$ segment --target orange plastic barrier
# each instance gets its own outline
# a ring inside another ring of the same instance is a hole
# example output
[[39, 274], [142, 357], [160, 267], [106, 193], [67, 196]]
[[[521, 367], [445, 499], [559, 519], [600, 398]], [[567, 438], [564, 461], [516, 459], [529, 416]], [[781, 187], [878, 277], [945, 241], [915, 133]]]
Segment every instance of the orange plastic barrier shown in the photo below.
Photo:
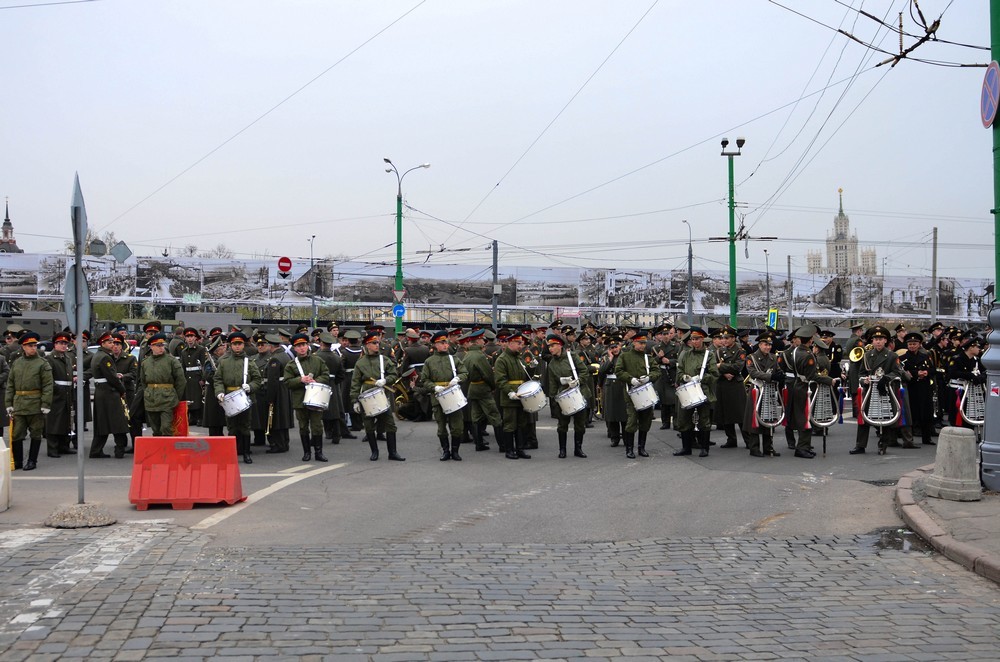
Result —
[[188, 411], [188, 402], [181, 400], [173, 411], [173, 421], [172, 428], [173, 436], [183, 437], [188, 436], [189, 432]]
[[191, 509], [195, 503], [213, 504], [224, 503], [231, 505], [246, 499], [242, 491], [241, 478], [237, 461], [235, 436], [216, 437], [140, 437], [135, 440], [134, 464], [128, 500], [140, 510], [147, 510], [150, 504], [169, 504], [175, 509]]

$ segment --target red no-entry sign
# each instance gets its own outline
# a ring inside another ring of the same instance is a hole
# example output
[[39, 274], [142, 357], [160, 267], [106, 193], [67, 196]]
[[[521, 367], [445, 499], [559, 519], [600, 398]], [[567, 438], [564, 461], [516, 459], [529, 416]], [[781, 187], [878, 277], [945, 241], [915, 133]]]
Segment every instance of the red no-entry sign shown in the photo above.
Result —
[[288, 257], [280, 257], [278, 263], [278, 268], [280, 272], [286, 273], [290, 271], [292, 267], [292, 260]]

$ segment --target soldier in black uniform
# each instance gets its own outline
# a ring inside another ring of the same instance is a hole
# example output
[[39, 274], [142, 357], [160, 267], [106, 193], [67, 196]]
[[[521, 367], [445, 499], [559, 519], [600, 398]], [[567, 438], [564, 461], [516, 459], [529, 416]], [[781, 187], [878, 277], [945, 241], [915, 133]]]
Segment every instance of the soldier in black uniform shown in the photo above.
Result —
[[[353, 376], [354, 368], [362, 354], [361, 335], [357, 330], [349, 329], [341, 336], [347, 340], [349, 344], [341, 346], [341, 356], [346, 379], [349, 383]], [[342, 434], [342, 438], [357, 438], [357, 436], [349, 433], [363, 430], [363, 416], [353, 411], [352, 404], [349, 398], [349, 388], [343, 388], [342, 393], [342, 404], [345, 415], [350, 417], [350, 425], [347, 434]]]
[[601, 362], [598, 372], [597, 380], [602, 385], [602, 412], [607, 428], [612, 447], [618, 447], [623, 437], [625, 425], [627, 423], [626, 386], [618, 380], [616, 375], [617, 363], [621, 349], [621, 337], [616, 335], [607, 339], [607, 351]]
[[206, 385], [202, 414], [202, 425], [207, 428], [209, 436], [223, 436], [226, 419], [224, 411], [217, 398], [214, 382], [214, 376], [218, 366], [218, 362], [226, 353], [228, 349], [224, 336], [219, 335], [210, 340], [207, 347], [208, 357], [203, 367], [202, 378]]
[[406, 344], [401, 351], [403, 355], [400, 367], [400, 373], [408, 383], [411, 396], [420, 412], [415, 419], [421, 421], [430, 420], [432, 404], [428, 393], [418, 392], [414, 387], [425, 362], [431, 353], [428, 345], [420, 340], [421, 336], [415, 329], [407, 329], [405, 333], [406, 337]]
[[68, 351], [71, 335], [65, 332], [58, 332], [53, 337], [53, 351], [47, 354], [45, 360], [52, 366], [53, 388], [53, 397], [51, 411], [45, 416], [45, 431], [48, 457], [58, 458], [63, 454], [72, 454], [76, 452], [70, 448], [70, 433], [72, 429], [72, 408], [73, 386], [72, 377], [73, 369]]
[[336, 339], [329, 332], [321, 332], [317, 338], [321, 347], [315, 354], [326, 363], [329, 371], [331, 394], [329, 406], [323, 414], [324, 437], [333, 444], [340, 444], [340, 422], [343, 418], [342, 399], [341, 392], [346, 373], [345, 373], [340, 355], [332, 350]]
[[923, 336], [917, 332], [912, 332], [905, 335], [906, 352], [899, 358], [901, 370], [909, 377], [906, 392], [908, 407], [907, 425], [900, 428], [905, 447], [913, 447], [914, 431], [920, 433], [922, 444], [933, 445], [931, 437], [934, 422], [933, 399], [934, 379], [936, 375], [930, 352], [923, 348]]
[[270, 420], [270, 429], [267, 435], [270, 446], [266, 452], [267, 454], [289, 452], [290, 437], [289, 432], [294, 423], [290, 394], [284, 383], [284, 368], [291, 360], [282, 347], [282, 338], [275, 334], [266, 334], [265, 339], [271, 347], [262, 377], [267, 377], [263, 389], [266, 393], [266, 420]]
[[[136, 396], [136, 387], [138, 380], [138, 360], [125, 348], [129, 346], [123, 332], [116, 331], [114, 335], [112, 350], [116, 369], [126, 389], [125, 402], [130, 408]], [[135, 437], [131, 421], [131, 411], [129, 408], [129, 431], [131, 438], [131, 444], [126, 450], [126, 455], [134, 452]]]
[[208, 355], [206, 349], [200, 342], [201, 336], [197, 328], [189, 327], [184, 329], [184, 342], [176, 348], [174, 355], [178, 358], [184, 371], [186, 382], [184, 397], [188, 402], [188, 414], [189, 426], [201, 425], [203, 394], [202, 369]]
[[118, 373], [113, 355], [113, 347], [114, 337], [109, 331], [99, 337], [100, 349], [95, 354], [91, 362], [91, 372], [95, 383], [93, 432], [94, 436], [89, 455], [90, 458], [105, 458], [110, 457], [103, 452], [108, 435], [113, 435], [115, 444], [114, 457], [119, 459], [124, 458], [128, 440], [129, 424], [125, 413], [126, 405], [124, 398], [126, 393], [125, 387]]
[[[967, 382], [972, 386], [979, 388], [987, 382], [987, 376], [980, 359], [983, 343], [979, 338], [972, 338], [965, 341], [960, 350], [952, 355], [949, 361], [946, 376], [949, 383], [953, 380], [961, 380]], [[952, 415], [951, 424], [956, 426], [971, 427], [963, 417], [960, 422], [959, 417], [958, 402], [959, 398], [957, 388], [948, 388], [948, 397], [952, 403]]]

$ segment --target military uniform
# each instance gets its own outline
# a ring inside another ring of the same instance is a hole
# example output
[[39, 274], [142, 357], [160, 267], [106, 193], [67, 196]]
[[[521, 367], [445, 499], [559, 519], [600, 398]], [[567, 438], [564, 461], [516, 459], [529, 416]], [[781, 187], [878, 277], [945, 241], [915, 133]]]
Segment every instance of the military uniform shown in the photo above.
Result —
[[91, 371], [95, 385], [94, 402], [93, 439], [89, 456], [93, 458], [109, 457], [103, 452], [108, 434], [113, 435], [115, 444], [114, 455], [119, 459], [124, 457], [128, 439], [129, 424], [126, 416], [125, 387], [118, 375], [114, 357], [104, 348], [105, 343], [102, 339], [102, 347], [94, 355], [91, 361]]
[[[712, 408], [716, 395], [716, 384], [719, 378], [718, 365], [711, 357], [712, 351], [708, 346], [698, 350], [688, 347], [680, 352], [677, 363], [677, 386], [679, 387], [701, 374], [704, 365], [704, 373], [701, 379], [701, 385], [706, 401], [696, 407], [687, 409], [679, 409], [677, 413], [677, 429], [681, 433], [682, 449], [674, 455], [690, 455], [696, 439], [701, 447], [700, 456], [708, 456], [712, 423]], [[694, 413], [698, 414], [697, 435], [695, 435]], [[704, 337], [704, 332], [693, 327], [689, 333], [698, 333]]]
[[45, 418], [45, 432], [47, 443], [47, 453], [49, 457], [58, 457], [63, 454], [70, 454], [74, 452], [70, 447], [70, 434], [72, 430], [73, 392], [73, 367], [68, 353], [64, 351], [53, 351], [44, 358], [52, 367], [53, 387], [53, 396], [51, 410]]
[[[743, 373], [747, 356], [739, 345], [718, 347], [714, 352], [714, 356], [709, 359], [717, 362], [720, 376], [716, 388], [717, 401], [714, 410], [713, 422], [724, 429], [727, 441], [722, 448], [737, 448], [736, 425], [740, 425], [744, 442], [749, 443], [742, 427], [745, 415], [747, 401], [746, 392], [743, 382]], [[724, 336], [731, 328], [724, 330]]]
[[675, 390], [676, 362], [682, 348], [681, 344], [675, 340], [670, 340], [655, 344], [652, 349], [652, 354], [656, 361], [657, 366], [660, 372], [660, 377], [656, 382], [657, 393], [660, 399], [661, 417], [661, 430], [670, 429], [672, 420], [675, 416], [677, 399]]
[[225, 413], [218, 399], [214, 381], [214, 377], [218, 367], [218, 362], [221, 357], [216, 357], [213, 351], [209, 351], [208, 359], [203, 366], [202, 378], [205, 383], [205, 393], [202, 412], [202, 425], [207, 428], [210, 436], [223, 436], [226, 420]]
[[[345, 379], [352, 383], [354, 368], [362, 355], [362, 348], [353, 342], [351, 335], [359, 338], [356, 331], [350, 330], [343, 335], [352, 343], [346, 346], [342, 346], [341, 356], [345, 373]], [[349, 431], [359, 431], [363, 429], [363, 416], [352, 410], [351, 388], [343, 388], [342, 393], [342, 404], [345, 415], [349, 417]]]
[[[33, 357], [23, 353], [10, 367], [4, 396], [7, 412], [11, 419], [11, 449], [13, 454], [15, 469], [33, 470], [36, 466], [44, 428], [44, 417], [51, 409], [53, 397], [53, 380], [51, 365], [36, 353]], [[39, 336], [32, 332], [27, 332], [18, 340], [22, 345], [30, 343], [36, 344]], [[30, 431], [29, 453], [27, 461], [23, 461], [23, 441]]]
[[272, 346], [272, 350], [269, 354], [263, 375], [266, 380], [266, 415], [271, 424], [267, 435], [270, 446], [266, 453], [281, 453], [289, 451], [290, 439], [289, 431], [294, 423], [294, 416], [289, 392], [285, 383], [284, 370], [290, 359], [281, 347], [279, 338], [270, 334], [268, 341]]
[[900, 369], [910, 376], [906, 390], [906, 400], [908, 407], [907, 426], [902, 430], [905, 440], [912, 444], [914, 431], [919, 432], [923, 444], [933, 444], [931, 437], [934, 424], [934, 401], [933, 390], [936, 386], [933, 381], [936, 374], [930, 353], [921, 346], [915, 351], [908, 350], [899, 358]]
[[[374, 417], [362, 416], [359, 398], [363, 392], [375, 388], [385, 389], [385, 385], [393, 383], [398, 379], [396, 369], [391, 360], [380, 354], [370, 354], [366, 351], [354, 365], [349, 393], [349, 400], [354, 403], [353, 410], [357, 416], [352, 418], [362, 419], [365, 432], [365, 437], [371, 450], [370, 460], [377, 461], [379, 454], [376, 435], [380, 432], [385, 434], [389, 459], [399, 461], [405, 460], [397, 453], [396, 442], [397, 429], [391, 404], [388, 410]], [[382, 385], [376, 385], [380, 380]]]
[[791, 383], [786, 384], [789, 394], [786, 415], [788, 428], [798, 432], [798, 438], [795, 448], [796, 457], [811, 458], [815, 456], [811, 443], [812, 427], [809, 418], [808, 404], [810, 399], [809, 382], [827, 385], [832, 384], [832, 379], [827, 376], [821, 376], [819, 367], [810, 345], [807, 343], [787, 349], [778, 356], [779, 363]]
[[[763, 396], [763, 388], [757, 384], [772, 384], [774, 391], [777, 395], [777, 400], [774, 405], [782, 405], [780, 396], [782, 383], [784, 379], [775, 356], [769, 352], [765, 354], [760, 350], [758, 344], [758, 349], [746, 358], [746, 369], [751, 380], [752, 388], [751, 393], [756, 399], [752, 398], [748, 400], [744, 416], [743, 429], [748, 432], [750, 453], [753, 456], [779, 456], [773, 446], [773, 428], [759, 423], [756, 413], [759, 409], [756, 402]], [[763, 450], [760, 446], [763, 437]]]
[[188, 409], [189, 421], [191, 425], [201, 425], [204, 393], [202, 380], [203, 366], [208, 357], [207, 349], [200, 344], [190, 345], [184, 344], [176, 355], [184, 371], [186, 382], [183, 398], [189, 402]]
[[[220, 358], [213, 379], [217, 400], [221, 401], [226, 395], [238, 390], [244, 391], [251, 403], [255, 393], [260, 390], [262, 381], [260, 372], [256, 362], [242, 351], [233, 350], [230, 344], [232, 352]], [[251, 434], [251, 407], [234, 415], [226, 415], [226, 421], [229, 434], [236, 437], [237, 453], [243, 457], [244, 463], [253, 463], [250, 456]], [[245, 343], [246, 338], [240, 333], [229, 335], [230, 342], [241, 336]]]
[[[464, 382], [468, 383], [468, 373], [460, 358], [447, 354], [436, 352], [428, 356], [420, 372], [419, 388], [425, 393], [434, 394]], [[465, 429], [463, 411], [467, 406], [446, 415], [437, 397], [432, 397], [431, 403], [434, 418], [437, 424], [437, 433], [442, 450], [441, 460], [455, 459], [460, 461], [459, 449]], [[441, 331], [432, 338], [436, 349], [448, 341]], [[449, 430], [451, 436], [449, 441]]]
[[[877, 386], [870, 382], [866, 384], [867, 379], [873, 377], [877, 371], [881, 370], [883, 375], [877, 385], [879, 394], [884, 395], [891, 389], [897, 389], [899, 381], [905, 377], [901, 373], [897, 355], [887, 346], [880, 350], [873, 348], [867, 351], [859, 363], [859, 377], [863, 386], [857, 395], [858, 424], [855, 448], [850, 451], [852, 454], [863, 453], [867, 446], [871, 425], [863, 419], [861, 403], [864, 403], [864, 395]], [[896, 443], [896, 439], [899, 419], [893, 425], [880, 426], [881, 433], [878, 444], [879, 454], [885, 454], [887, 446]], [[874, 327], [871, 332], [872, 337], [883, 337], [888, 339], [888, 331], [881, 327]]]
[[[616, 377], [627, 388], [638, 388], [642, 383], [655, 382], [660, 378], [660, 371], [647, 353], [634, 348], [627, 350], [623, 350], [618, 359], [616, 369]], [[624, 437], [627, 458], [634, 458], [633, 444], [637, 433], [638, 439], [638, 452], [640, 456], [648, 456], [645, 450], [647, 435], [655, 414], [654, 407], [649, 407], [641, 411], [636, 410], [631, 397], [629, 395], [626, 399], [627, 420]], [[633, 337], [633, 342], [643, 338], [645, 334], [638, 334]]]
[[495, 397], [495, 374], [482, 346], [474, 344], [470, 346], [463, 362], [468, 373], [469, 389], [468, 397], [473, 423], [472, 431], [476, 450], [486, 450], [490, 447], [483, 437], [484, 428], [488, 424], [494, 428], [494, 433], [499, 440], [498, 428], [502, 423]]
[[186, 383], [184, 372], [176, 358], [166, 353], [158, 356], [151, 353], [140, 362], [139, 379], [139, 388], [142, 393], [146, 418], [154, 436], [169, 436], [173, 434], [173, 412], [183, 396]]
[[[588, 402], [593, 400], [593, 382], [588, 366], [581, 357], [564, 346], [561, 355], [552, 355], [548, 364], [545, 383], [547, 396], [554, 401], [560, 392], [578, 387], [582, 396]], [[574, 430], [574, 457], [587, 458], [582, 449], [589, 409], [585, 407], [572, 415], [564, 415], [560, 407], [557, 416], [557, 432], [559, 444], [559, 458], [565, 458], [567, 450], [568, 427], [572, 419]], [[550, 339], [549, 345], [561, 341], [557, 339]]]
[[[296, 356], [287, 363], [284, 370], [285, 383], [291, 398], [292, 407], [295, 412], [303, 451], [303, 461], [309, 461], [314, 453], [317, 461], [326, 461], [322, 448], [324, 430], [322, 411], [305, 407], [306, 377], [311, 375], [312, 380], [321, 384], [328, 385], [330, 380], [327, 364], [320, 357], [310, 354], [300, 357], [296, 351]], [[293, 347], [297, 345], [308, 344], [308, 340], [304, 334], [297, 334], [293, 339]]]
[[[329, 349], [320, 349], [315, 354], [326, 363], [329, 374], [329, 385], [331, 389], [331, 395], [328, 408], [322, 414], [325, 438], [335, 444], [339, 444], [341, 436], [340, 423], [344, 414], [342, 402], [343, 398], [341, 391], [345, 376], [342, 359], [339, 354]], [[323, 341], [327, 345], [331, 345], [333, 340], [332, 336], [326, 335], [329, 342]]]
[[627, 396], [625, 384], [620, 382], [615, 373], [620, 354], [610, 358], [605, 357], [599, 368], [597, 378], [602, 390], [602, 415], [605, 422], [612, 447], [617, 447], [621, 441], [624, 430], [624, 426], [628, 419], [628, 413], [626, 405]]
[[[949, 385], [955, 380], [965, 381], [968, 388], [982, 388], [987, 381], [987, 374], [983, 367], [979, 355], [971, 356], [967, 350], [964, 348], [951, 355], [946, 373], [947, 381]], [[967, 427], [973, 427], [960, 414], [959, 404], [960, 398], [960, 393], [959, 389], [948, 387], [948, 399], [952, 404], [952, 425]], [[965, 348], [973, 344], [981, 348], [981, 342], [975, 339], [966, 343]]]
[[[497, 357], [493, 368], [503, 421], [503, 439], [497, 439], [501, 447], [505, 449], [507, 459], [531, 459], [523, 450], [531, 431], [531, 417], [524, 409], [516, 395], [519, 386], [536, 378], [537, 364], [529, 369], [522, 358], [520, 352], [513, 350], [509, 347]], [[515, 394], [515, 398], [510, 397], [511, 392]]]

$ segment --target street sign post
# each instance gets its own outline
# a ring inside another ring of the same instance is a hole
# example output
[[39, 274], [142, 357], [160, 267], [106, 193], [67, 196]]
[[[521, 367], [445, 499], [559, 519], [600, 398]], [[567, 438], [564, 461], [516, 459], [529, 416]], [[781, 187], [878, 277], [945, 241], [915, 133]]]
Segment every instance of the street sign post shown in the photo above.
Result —
[[984, 128], [990, 128], [994, 122], [1000, 102], [1000, 64], [995, 60], [990, 63], [987, 69], [983, 82], [981, 94], [981, 118]]
[[279, 272], [286, 273], [290, 272], [292, 265], [292, 260], [288, 257], [281, 257], [278, 261], [278, 268]]
[[777, 329], [778, 309], [773, 308], [768, 311], [767, 325], [774, 329]]

